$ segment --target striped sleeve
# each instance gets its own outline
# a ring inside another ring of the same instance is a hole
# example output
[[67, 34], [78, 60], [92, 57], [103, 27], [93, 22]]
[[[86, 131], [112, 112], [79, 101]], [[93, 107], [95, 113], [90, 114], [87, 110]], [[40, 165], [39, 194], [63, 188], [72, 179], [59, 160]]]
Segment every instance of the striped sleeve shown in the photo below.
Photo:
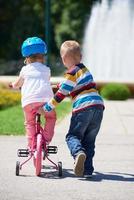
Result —
[[44, 110], [49, 112], [50, 111], [54, 109], [57, 105], [59, 103], [67, 96], [69, 95], [72, 90], [73, 90], [76, 85], [76, 81], [75, 76], [70, 74], [66, 74], [65, 77], [65, 81], [61, 84], [60, 85], [60, 86], [58, 90], [52, 99], [46, 104], [45, 104], [43, 108]]

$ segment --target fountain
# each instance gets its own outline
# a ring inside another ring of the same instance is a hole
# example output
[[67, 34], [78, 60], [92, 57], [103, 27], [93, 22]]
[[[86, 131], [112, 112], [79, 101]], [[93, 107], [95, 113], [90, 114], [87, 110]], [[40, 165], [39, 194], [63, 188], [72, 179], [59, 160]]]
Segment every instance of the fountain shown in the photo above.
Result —
[[94, 5], [90, 18], [85, 31], [85, 35], [83, 43], [83, 61], [85, 64], [93, 74], [96, 81], [101, 82], [115, 82], [132, 83], [134, 86], [134, 25], [134, 17], [133, 12], [134, 4], [134, 0], [114, 0], [110, 4], [108, 0], [102, 0], [102, 3], [98, 3]]

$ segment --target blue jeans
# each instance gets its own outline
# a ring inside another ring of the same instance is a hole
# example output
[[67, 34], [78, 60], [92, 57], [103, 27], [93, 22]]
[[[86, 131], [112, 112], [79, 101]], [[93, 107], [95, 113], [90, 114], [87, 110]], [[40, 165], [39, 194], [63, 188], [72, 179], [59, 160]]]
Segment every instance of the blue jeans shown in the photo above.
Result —
[[104, 108], [95, 106], [93, 107], [85, 108], [85, 109], [79, 112], [72, 114], [70, 126], [68, 133], [66, 136], [66, 141], [71, 154], [74, 158], [74, 160], [76, 156], [80, 151], [84, 151], [86, 154], [86, 159], [84, 169], [84, 174], [92, 174], [93, 170], [94, 172], [93, 161], [93, 157], [95, 153], [95, 143], [96, 137], [99, 131], [101, 123], [103, 116], [103, 109]]

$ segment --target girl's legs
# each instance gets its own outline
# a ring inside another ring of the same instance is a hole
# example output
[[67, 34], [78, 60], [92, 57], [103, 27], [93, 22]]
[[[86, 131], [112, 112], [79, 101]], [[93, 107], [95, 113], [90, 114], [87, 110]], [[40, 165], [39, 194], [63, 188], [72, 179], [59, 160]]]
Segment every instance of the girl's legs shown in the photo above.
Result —
[[25, 121], [24, 123], [26, 131], [26, 134], [28, 142], [28, 148], [30, 148], [31, 150], [32, 146], [32, 139], [35, 134], [36, 131], [35, 126], [35, 118], [36, 112], [33, 110], [35, 110], [35, 106], [34, 104], [30, 104], [28, 105], [23, 108]]
[[[43, 103], [32, 103], [24, 107], [24, 112], [25, 122], [24, 124], [26, 129], [26, 133], [28, 140], [28, 147], [31, 148], [32, 146], [32, 139], [36, 132], [35, 127], [35, 121], [36, 113], [38, 112], [39, 108], [43, 106], [45, 104]], [[49, 112], [44, 113], [45, 123], [44, 132], [44, 136], [47, 142], [49, 142], [51, 141], [54, 134], [54, 128], [56, 120], [56, 112], [54, 111], [50, 111], [52, 112], [47, 113]]]
[[44, 132], [44, 136], [47, 142], [50, 143], [53, 137], [54, 133], [54, 129], [56, 121], [56, 113], [54, 110], [50, 112], [45, 112], [45, 115], [44, 115], [46, 122], [45, 121]]

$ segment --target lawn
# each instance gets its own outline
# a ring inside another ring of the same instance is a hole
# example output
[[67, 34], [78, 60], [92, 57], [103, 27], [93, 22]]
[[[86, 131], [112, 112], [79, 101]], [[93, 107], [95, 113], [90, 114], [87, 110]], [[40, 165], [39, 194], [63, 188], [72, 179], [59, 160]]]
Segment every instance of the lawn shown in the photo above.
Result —
[[[0, 135], [23, 135], [25, 134], [24, 125], [24, 121], [23, 112], [21, 106], [22, 105], [15, 105], [17, 106], [10, 107], [6, 109], [0, 111]], [[57, 123], [61, 123], [60, 122], [66, 115], [68, 113], [71, 111], [71, 102], [69, 101], [64, 101], [58, 105], [56, 109], [57, 117]]]

